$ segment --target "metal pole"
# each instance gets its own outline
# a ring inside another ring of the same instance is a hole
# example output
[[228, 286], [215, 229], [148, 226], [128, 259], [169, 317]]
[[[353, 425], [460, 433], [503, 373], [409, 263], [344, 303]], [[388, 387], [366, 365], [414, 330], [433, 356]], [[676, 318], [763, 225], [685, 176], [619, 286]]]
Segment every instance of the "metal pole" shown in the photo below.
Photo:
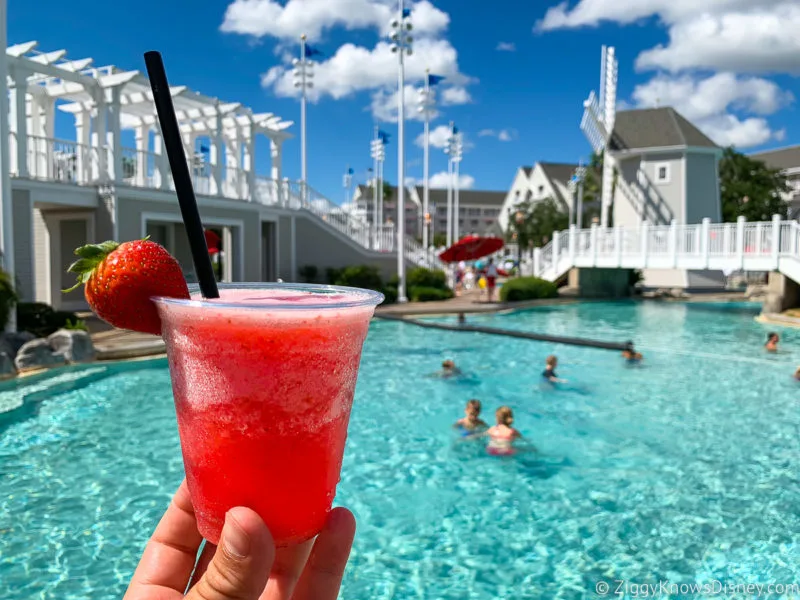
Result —
[[306, 89], [307, 85], [306, 74], [306, 34], [301, 35], [300, 54], [301, 96], [301, 171], [302, 195], [303, 205], [307, 204], [307, 159], [306, 136]]
[[[373, 156], [374, 160], [373, 193], [373, 200], [372, 223], [373, 232], [372, 235], [374, 249], [378, 249], [378, 230], [377, 226], [378, 210], [378, 157], [377, 144], [375, 144], [374, 152]], [[376, 125], [375, 130], [375, 140], [377, 141], [379, 128]]]
[[379, 236], [380, 240], [379, 245], [381, 250], [385, 250], [384, 246], [383, 225], [383, 160], [377, 160], [378, 168], [377, 184], [378, 190], [378, 214]]
[[[2, 255], [3, 267], [12, 285], [16, 288], [13, 224], [13, 208], [10, 175], [9, 144], [9, 101], [7, 83], [8, 66], [6, 53], [7, 41], [7, 0], [0, 0], [0, 203], [2, 203], [2, 223], [0, 245], [0, 251]], [[16, 330], [16, 312], [13, 308], [10, 312], [6, 330], [12, 332]]]
[[453, 183], [454, 189], [454, 220], [453, 224], [454, 228], [454, 241], [457, 242], [460, 238], [460, 218], [459, 195], [459, 185], [460, 161], [458, 141], [456, 143], [455, 174]]
[[452, 192], [453, 174], [453, 164], [452, 159], [448, 159], [447, 199], [447, 219], [446, 242], [448, 249], [452, 244], [452, 237], [453, 227], [452, 223], [453, 215], [453, 196]]
[[582, 229], [583, 207], [583, 201], [584, 189], [583, 178], [580, 178], [578, 182], [577, 191], [577, 210], [576, 221], [577, 229]]
[[424, 186], [423, 197], [423, 221], [422, 242], [423, 248], [427, 253], [429, 244], [428, 224], [426, 218], [429, 212], [429, 122], [430, 116], [428, 108], [430, 90], [429, 79], [430, 70], [426, 69], [423, 103], [424, 121], [424, 144], [423, 173]]
[[397, 239], [398, 243], [397, 253], [398, 257], [398, 303], [407, 302], [406, 292], [404, 243], [405, 237], [405, 179], [404, 134], [405, 105], [404, 100], [404, 54], [406, 49], [403, 7], [403, 0], [399, 0], [398, 14], [400, 26], [400, 36], [398, 52], [399, 61], [398, 84], [399, 95], [398, 108], [398, 177], [397, 185], [398, 197]]

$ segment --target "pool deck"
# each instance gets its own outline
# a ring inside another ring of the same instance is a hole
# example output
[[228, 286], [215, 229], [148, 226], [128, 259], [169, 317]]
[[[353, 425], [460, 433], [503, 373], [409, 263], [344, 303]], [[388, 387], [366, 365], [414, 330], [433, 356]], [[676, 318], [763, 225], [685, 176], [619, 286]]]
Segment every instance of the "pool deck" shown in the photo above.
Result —
[[[450, 300], [433, 302], [396, 304], [378, 307], [376, 311], [376, 318], [383, 316], [394, 319], [408, 317], [442, 315], [494, 313], [543, 306], [560, 305], [587, 301], [562, 290], [562, 294], [559, 298], [536, 300], [513, 303], [487, 302], [481, 298], [479, 290], [469, 290]], [[165, 346], [163, 340], [157, 336], [112, 328], [90, 313], [80, 313], [80, 317], [85, 320], [95, 346], [98, 360], [116, 360], [158, 356], [165, 354]], [[701, 294], [679, 299], [654, 299], [648, 301], [675, 301], [706, 302], [738, 300], [745, 298], [741, 293], [721, 293], [717, 294]], [[789, 325], [784, 319], [789, 319], [785, 316], [780, 324]]]

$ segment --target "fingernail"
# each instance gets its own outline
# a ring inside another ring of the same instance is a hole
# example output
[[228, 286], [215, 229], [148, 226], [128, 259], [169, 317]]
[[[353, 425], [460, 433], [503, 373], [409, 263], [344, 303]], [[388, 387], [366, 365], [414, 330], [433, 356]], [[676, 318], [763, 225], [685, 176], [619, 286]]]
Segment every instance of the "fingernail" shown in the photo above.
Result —
[[247, 557], [250, 551], [250, 538], [240, 525], [236, 519], [235, 514], [236, 509], [231, 509], [226, 515], [222, 538], [223, 538], [223, 546], [226, 552], [232, 556], [241, 559]]

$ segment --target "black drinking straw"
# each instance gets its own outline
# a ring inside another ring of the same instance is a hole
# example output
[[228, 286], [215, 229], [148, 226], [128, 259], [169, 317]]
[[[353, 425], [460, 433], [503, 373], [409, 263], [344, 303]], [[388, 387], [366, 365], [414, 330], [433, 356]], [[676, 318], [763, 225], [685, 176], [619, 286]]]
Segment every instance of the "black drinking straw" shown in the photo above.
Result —
[[144, 57], [164, 142], [182, 215], [190, 246], [195, 270], [203, 297], [208, 299], [219, 298], [219, 294], [190, 175], [163, 61], [160, 53], [156, 51], [145, 52]]

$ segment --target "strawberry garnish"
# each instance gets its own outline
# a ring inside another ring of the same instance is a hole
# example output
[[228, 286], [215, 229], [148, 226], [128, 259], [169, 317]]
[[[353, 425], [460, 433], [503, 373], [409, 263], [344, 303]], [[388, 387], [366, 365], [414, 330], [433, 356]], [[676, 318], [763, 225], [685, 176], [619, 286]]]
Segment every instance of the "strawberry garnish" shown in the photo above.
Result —
[[189, 291], [179, 263], [164, 247], [154, 242], [146, 239], [121, 243], [111, 241], [83, 246], [75, 250], [78, 260], [69, 267], [68, 271], [78, 274], [78, 282], [70, 291], [85, 283], [85, 298], [96, 315], [114, 327], [161, 335], [161, 324], [157, 309], [151, 298], [157, 296], [189, 299]]

